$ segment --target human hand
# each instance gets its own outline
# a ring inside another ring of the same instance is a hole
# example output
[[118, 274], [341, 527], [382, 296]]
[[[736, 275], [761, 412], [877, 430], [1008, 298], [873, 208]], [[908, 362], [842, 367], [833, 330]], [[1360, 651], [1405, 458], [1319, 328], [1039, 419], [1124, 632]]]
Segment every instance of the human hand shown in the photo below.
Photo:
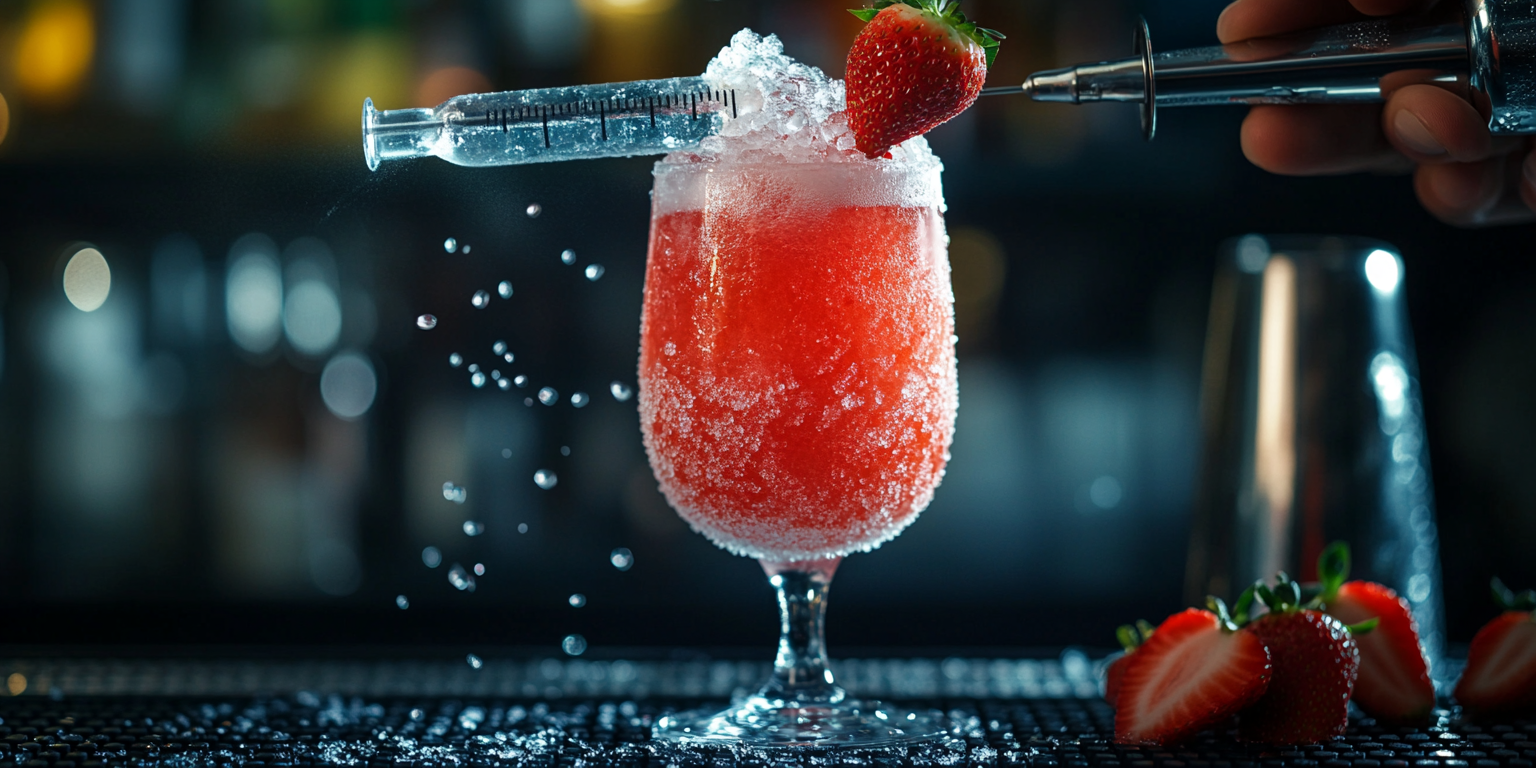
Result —
[[[1250, 161], [1269, 172], [1288, 175], [1322, 175], [1358, 172], [1414, 172], [1415, 191], [1424, 207], [1443, 221], [1465, 227], [1536, 219], [1536, 156], [1529, 141], [1519, 137], [1495, 137], [1487, 130], [1488, 118], [1468, 102], [1465, 82], [1455, 86], [1426, 82], [1433, 73], [1399, 72], [1382, 79], [1381, 87], [1388, 100], [1382, 105], [1338, 105], [1254, 106], [1242, 127], [1242, 149]], [[1217, 22], [1217, 34], [1223, 44], [1373, 17], [1425, 11], [1441, 0], [1237, 0], [1227, 7]]]

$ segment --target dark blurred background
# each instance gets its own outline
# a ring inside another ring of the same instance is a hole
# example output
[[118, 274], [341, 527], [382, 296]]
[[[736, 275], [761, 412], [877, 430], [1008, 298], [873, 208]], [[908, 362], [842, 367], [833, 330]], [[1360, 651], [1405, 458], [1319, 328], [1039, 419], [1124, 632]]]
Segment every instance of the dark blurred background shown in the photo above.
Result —
[[[634, 386], [652, 159], [472, 170], [429, 159], [368, 173], [357, 128], [365, 95], [384, 108], [433, 105], [455, 93], [697, 74], [737, 28], [778, 33], [790, 54], [836, 75], [858, 24], [836, 0], [15, 0], [0, 5], [0, 87], [11, 116], [0, 146], [0, 617], [0, 643], [555, 646], [579, 632], [595, 652], [637, 646], [769, 648], [776, 619], [760, 569], [691, 533], [659, 496], [641, 446], [635, 402], [611, 393]], [[1111, 645], [1114, 625], [1177, 610], [1197, 467], [1200, 364], [1211, 276], [1221, 240], [1255, 230], [1375, 236], [1401, 247], [1425, 393], [1452, 639], [1464, 642], [1493, 611], [1484, 586], [1495, 572], [1516, 586], [1536, 582], [1536, 267], [1530, 226], [1466, 232], [1436, 223], [1417, 207], [1405, 177], [1272, 178], [1245, 164], [1236, 141], [1241, 110], [1164, 111], [1158, 141], [1142, 143], [1132, 107], [1069, 107], [990, 99], [930, 136], [944, 163], [960, 339], [962, 404], [950, 471], [931, 508], [902, 537], [839, 571], [829, 629], [835, 650]], [[1211, 43], [1220, 0], [967, 0], [970, 14], [1008, 35], [989, 84], [1017, 83], [1031, 70], [1127, 54], [1134, 16], [1145, 13], [1159, 48]], [[474, 591], [456, 589], [447, 576], [455, 564], [478, 575]], [[470, 368], [524, 384], [473, 386]], [[465, 488], [462, 504], [445, 499], [444, 482]], [[615, 568], [615, 548], [632, 551], [632, 568]], [[532, 400], [543, 386], [559, 393], [554, 406]], [[559, 478], [547, 491], [532, 480], [539, 469]], [[431, 332], [415, 327], [422, 312], [440, 318]]]

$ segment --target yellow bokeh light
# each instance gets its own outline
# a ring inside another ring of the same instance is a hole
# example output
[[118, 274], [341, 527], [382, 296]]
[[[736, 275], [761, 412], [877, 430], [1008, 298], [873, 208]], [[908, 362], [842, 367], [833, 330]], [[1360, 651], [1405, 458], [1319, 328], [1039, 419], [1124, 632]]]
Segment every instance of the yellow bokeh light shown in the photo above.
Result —
[[101, 252], [92, 246], [81, 249], [71, 256], [64, 270], [63, 277], [63, 288], [67, 298], [75, 307], [85, 312], [90, 312], [99, 308], [106, 300], [110, 292], [111, 276], [108, 264]]
[[648, 15], [667, 11], [675, 4], [675, 0], [581, 0], [582, 7], [594, 15], [620, 16], [629, 15]]
[[95, 21], [91, 6], [83, 0], [46, 0], [35, 6], [23, 23], [15, 49], [13, 65], [17, 84], [24, 94], [40, 103], [57, 106], [69, 103], [79, 94], [91, 66], [95, 45]]
[[14, 696], [19, 696], [26, 690], [28, 682], [25, 676], [20, 673], [13, 673], [7, 677], [7, 688], [10, 694]]

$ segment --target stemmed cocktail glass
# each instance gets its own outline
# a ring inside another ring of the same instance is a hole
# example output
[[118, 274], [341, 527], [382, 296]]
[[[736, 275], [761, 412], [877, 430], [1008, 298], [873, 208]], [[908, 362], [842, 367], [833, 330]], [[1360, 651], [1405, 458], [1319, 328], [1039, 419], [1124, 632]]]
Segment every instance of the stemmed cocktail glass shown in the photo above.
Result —
[[898, 162], [845, 157], [816, 163], [669, 158], [656, 165], [640, 362], [642, 429], [653, 469], [669, 502], [691, 526], [725, 549], [760, 560], [778, 594], [782, 631], [773, 676], [760, 690], [719, 713], [668, 715], [655, 729], [661, 739], [765, 746], [894, 744], [933, 737], [943, 730], [939, 717], [852, 700], [835, 682], [824, 651], [823, 622], [827, 587], [843, 555], [875, 548], [910, 524], [927, 504], [945, 469], [957, 402], [952, 309], [939, 162], [924, 152]]

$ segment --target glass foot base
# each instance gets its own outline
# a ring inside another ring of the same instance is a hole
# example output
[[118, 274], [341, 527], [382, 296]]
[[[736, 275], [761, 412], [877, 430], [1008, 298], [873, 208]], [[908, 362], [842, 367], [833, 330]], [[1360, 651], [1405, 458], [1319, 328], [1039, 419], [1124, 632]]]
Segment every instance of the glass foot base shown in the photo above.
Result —
[[663, 717], [654, 728], [654, 736], [660, 740], [678, 744], [717, 745], [732, 744], [753, 747], [842, 747], [857, 748], [905, 745], [936, 739], [946, 734], [942, 713], [900, 710], [878, 701], [843, 700], [835, 704], [803, 704], [754, 696], [736, 702], [723, 712], [685, 712]]

